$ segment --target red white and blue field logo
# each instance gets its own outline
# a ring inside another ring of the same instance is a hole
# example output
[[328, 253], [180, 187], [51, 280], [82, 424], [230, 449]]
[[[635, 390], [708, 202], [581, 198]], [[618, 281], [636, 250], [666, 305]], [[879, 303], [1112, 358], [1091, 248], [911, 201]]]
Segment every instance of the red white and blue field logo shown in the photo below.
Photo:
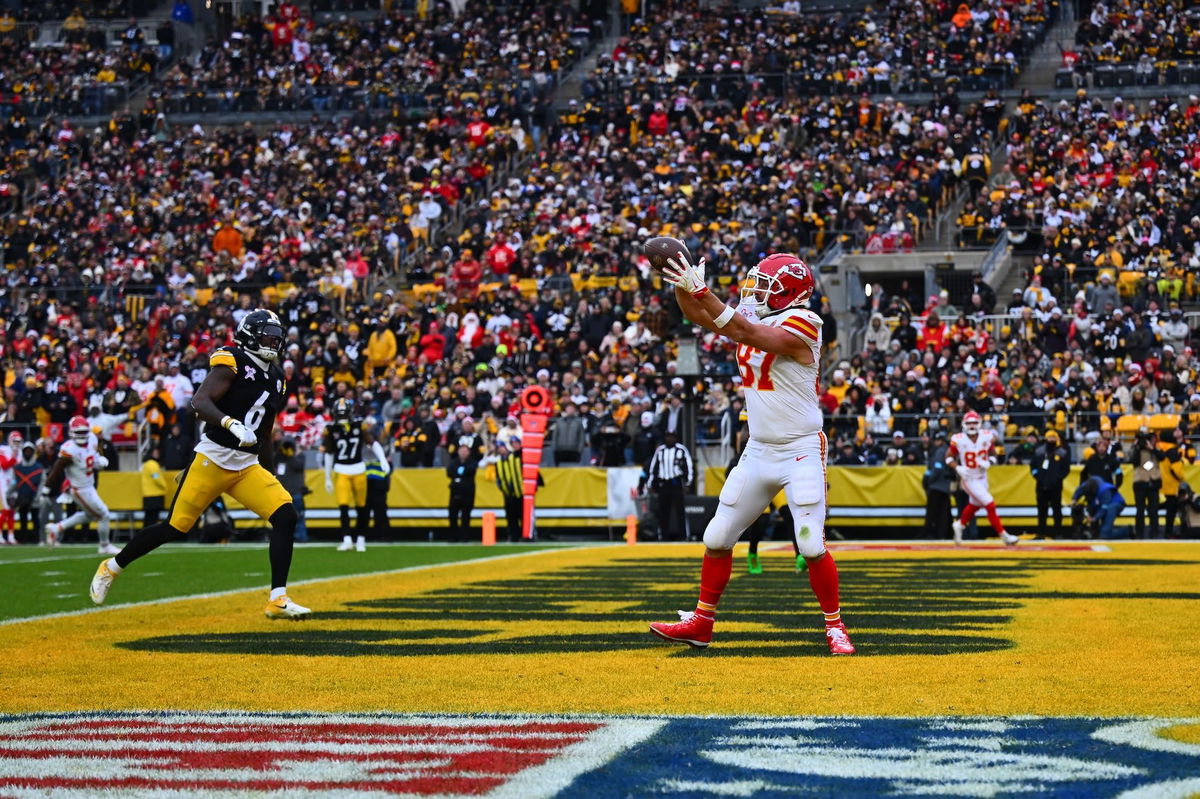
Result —
[[1196, 721], [1152, 719], [959, 718], [717, 718], [466, 716], [370, 714], [204, 713], [49, 713], [0, 717], [0, 797], [93, 797], [103, 794], [143, 797], [339, 797], [362, 796], [610, 797], [940, 796], [1185, 797], [1200, 794], [1200, 745], [1171, 737], [1171, 731], [1194, 726]]

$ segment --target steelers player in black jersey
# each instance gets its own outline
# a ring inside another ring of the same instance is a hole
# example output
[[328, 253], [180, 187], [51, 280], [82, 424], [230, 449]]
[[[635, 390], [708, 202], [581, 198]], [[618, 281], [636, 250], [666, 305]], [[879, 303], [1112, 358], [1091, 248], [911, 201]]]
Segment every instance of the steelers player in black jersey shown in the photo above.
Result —
[[91, 583], [90, 596], [97, 605], [103, 603], [114, 579], [133, 561], [166, 543], [184, 538], [208, 506], [222, 494], [228, 494], [271, 524], [269, 547], [271, 591], [265, 614], [272, 619], [297, 619], [311, 612], [287, 597], [286, 585], [292, 557], [293, 537], [298, 518], [290, 496], [275, 476], [271, 441], [275, 418], [284, 401], [283, 375], [276, 363], [283, 344], [283, 327], [275, 312], [258, 308], [244, 316], [234, 334], [235, 345], [216, 349], [209, 358], [210, 372], [195, 393], [190, 403], [203, 424], [193, 460], [177, 479], [179, 487], [166, 520], [143, 529], [116, 556], [101, 563]]
[[[355, 413], [354, 399], [344, 395], [333, 402], [333, 423], [326, 428], [323, 446], [326, 491], [335, 496], [340, 512], [344, 537], [338, 551], [365, 551], [365, 534], [368, 524], [366, 459], [363, 448], [370, 447], [377, 461], [387, 470], [387, 460], [381, 443], [369, 439], [364, 429], [363, 419]], [[356, 543], [350, 534], [350, 503], [356, 508]]]

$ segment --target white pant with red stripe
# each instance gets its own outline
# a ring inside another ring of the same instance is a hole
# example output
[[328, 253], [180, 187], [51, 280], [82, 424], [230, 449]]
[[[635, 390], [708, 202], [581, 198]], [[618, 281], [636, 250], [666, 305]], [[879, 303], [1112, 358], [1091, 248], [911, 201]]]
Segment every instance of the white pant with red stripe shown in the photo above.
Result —
[[768, 444], [753, 440], [749, 441], [737, 464], [731, 471], [720, 494], [718, 507], [704, 534], [704, 543], [709, 549], [720, 550], [731, 549], [745, 532], [759, 517], [778, 493], [783, 490], [794, 519], [794, 533], [801, 556], [814, 559], [825, 552], [824, 524], [826, 515], [825, 434], [819, 432], [784, 444]]
[[60, 531], [64, 531], [84, 522], [89, 519], [97, 523], [97, 533], [101, 544], [108, 544], [110, 540], [110, 513], [94, 487], [87, 487], [79, 488], [71, 487], [68, 492], [75, 503], [80, 509], [59, 524]]
[[962, 489], [968, 496], [971, 504], [984, 509], [994, 501], [990, 492], [986, 476], [964, 476], [960, 474], [960, 478]]
[[96, 521], [109, 518], [109, 510], [100, 497], [95, 487], [83, 487], [79, 488], [71, 487], [68, 492], [75, 503], [91, 520]]

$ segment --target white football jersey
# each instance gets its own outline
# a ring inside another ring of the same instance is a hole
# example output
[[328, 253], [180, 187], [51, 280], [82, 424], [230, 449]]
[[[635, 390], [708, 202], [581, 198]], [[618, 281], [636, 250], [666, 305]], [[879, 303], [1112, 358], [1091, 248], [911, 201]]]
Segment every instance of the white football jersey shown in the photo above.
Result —
[[822, 321], [818, 315], [806, 309], [794, 308], [758, 320], [758, 324], [783, 328], [808, 342], [814, 355], [814, 364], [803, 364], [794, 358], [761, 351], [743, 344], [738, 345], [736, 355], [745, 393], [750, 439], [769, 444], [781, 444], [820, 432], [823, 426], [823, 416], [818, 403], [821, 333]]
[[952, 436], [949, 455], [957, 458], [957, 471], [961, 476], [980, 478], [986, 476], [986, 470], [982, 464], [989, 458], [996, 441], [995, 431], [985, 429], [981, 429], [974, 441], [965, 433], [960, 432]]
[[6, 444], [0, 445], [0, 491], [7, 491], [7, 488], [14, 482], [15, 476], [13, 471], [13, 467], [19, 458], [19, 454]]
[[95, 486], [94, 476], [99, 466], [99, 453], [91, 437], [86, 445], [80, 445], [70, 439], [64, 442], [60, 449], [60, 457], [69, 457], [70, 461], [65, 470], [66, 477], [72, 488], [86, 488]]

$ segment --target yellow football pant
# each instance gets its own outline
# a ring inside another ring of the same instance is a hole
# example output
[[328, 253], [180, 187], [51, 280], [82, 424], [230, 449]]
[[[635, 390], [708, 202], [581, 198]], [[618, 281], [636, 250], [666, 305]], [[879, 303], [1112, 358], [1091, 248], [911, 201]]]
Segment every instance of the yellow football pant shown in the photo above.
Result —
[[367, 478], [365, 473], [351, 475], [335, 473], [334, 478], [335, 497], [338, 506], [352, 506], [357, 508], [365, 506], [367, 502]]
[[188, 532], [207, 507], [222, 494], [228, 494], [264, 520], [268, 520], [281, 506], [291, 503], [291, 497], [274, 476], [258, 463], [241, 470], [230, 470], [220, 467], [202, 454], [198, 454], [182, 474], [180, 485], [169, 515], [169, 524], [177, 530]]

